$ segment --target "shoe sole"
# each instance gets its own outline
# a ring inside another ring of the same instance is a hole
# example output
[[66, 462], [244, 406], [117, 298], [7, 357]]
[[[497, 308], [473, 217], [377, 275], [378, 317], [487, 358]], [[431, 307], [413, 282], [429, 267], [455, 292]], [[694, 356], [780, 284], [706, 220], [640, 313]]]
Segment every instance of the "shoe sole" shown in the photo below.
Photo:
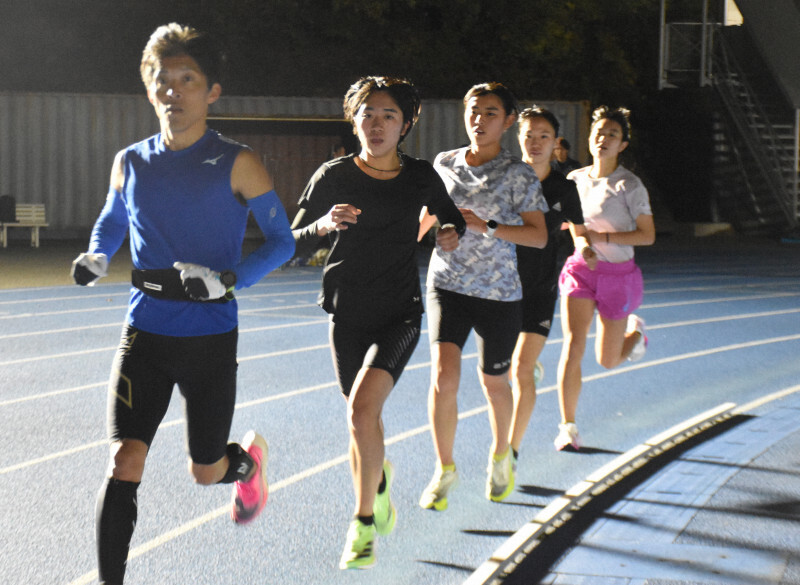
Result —
[[581, 446], [580, 445], [576, 445], [573, 443], [568, 443], [561, 446], [555, 446], [555, 449], [560, 452], [561, 451], [572, 451], [577, 452], [579, 451]]
[[427, 504], [420, 502], [420, 506], [424, 509], [439, 511], [445, 511], [448, 507], [448, 498], [441, 498], [441, 499], [433, 501]]
[[375, 559], [373, 556], [370, 560], [366, 561], [359, 560], [340, 563], [339, 568], [342, 570], [359, 569], [364, 570], [373, 568], [375, 564]]
[[508, 485], [502, 493], [496, 496], [492, 495], [490, 490], [487, 495], [488, 499], [494, 502], [500, 502], [507, 498], [513, 491], [515, 482], [513, 475]]

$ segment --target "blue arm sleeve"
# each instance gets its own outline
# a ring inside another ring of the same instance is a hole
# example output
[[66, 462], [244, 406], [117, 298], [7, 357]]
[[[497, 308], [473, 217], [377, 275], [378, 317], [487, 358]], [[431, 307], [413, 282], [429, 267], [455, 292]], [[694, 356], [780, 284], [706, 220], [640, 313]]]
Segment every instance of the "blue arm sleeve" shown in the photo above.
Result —
[[129, 226], [126, 206], [119, 192], [110, 189], [104, 206], [93, 228], [88, 249], [88, 253], [104, 253], [109, 259], [118, 251], [124, 240]]
[[291, 259], [295, 249], [295, 243], [286, 213], [275, 191], [272, 190], [252, 199], [247, 200], [247, 204], [262, 232], [267, 240], [263, 244], [244, 259], [234, 268], [237, 278], [236, 289], [252, 286], [267, 274]]

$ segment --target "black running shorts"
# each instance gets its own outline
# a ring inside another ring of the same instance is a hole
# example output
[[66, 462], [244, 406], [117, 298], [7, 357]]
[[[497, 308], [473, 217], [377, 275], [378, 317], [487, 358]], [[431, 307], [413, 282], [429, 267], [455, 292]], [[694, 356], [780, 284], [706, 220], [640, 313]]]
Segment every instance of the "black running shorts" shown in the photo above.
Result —
[[209, 465], [225, 456], [235, 404], [236, 390], [238, 328], [224, 334], [187, 337], [175, 337], [153, 334], [125, 325], [109, 381], [107, 422], [109, 440], [138, 439], [150, 446], [157, 430], [168, 409], [174, 386], [177, 385], [184, 399], [188, 452], [195, 463]]
[[462, 350], [471, 330], [475, 330], [480, 370], [489, 375], [501, 375], [509, 370], [512, 357], [521, 325], [522, 314], [520, 301], [497, 301], [473, 297], [433, 287], [427, 293], [427, 304], [429, 339], [431, 344], [445, 342], [456, 343]]
[[414, 351], [419, 340], [421, 329], [421, 315], [407, 319], [399, 318], [396, 322], [386, 324], [379, 328], [367, 330], [331, 320], [329, 332], [333, 362], [341, 392], [347, 397], [361, 368], [377, 368], [387, 371], [396, 383]]

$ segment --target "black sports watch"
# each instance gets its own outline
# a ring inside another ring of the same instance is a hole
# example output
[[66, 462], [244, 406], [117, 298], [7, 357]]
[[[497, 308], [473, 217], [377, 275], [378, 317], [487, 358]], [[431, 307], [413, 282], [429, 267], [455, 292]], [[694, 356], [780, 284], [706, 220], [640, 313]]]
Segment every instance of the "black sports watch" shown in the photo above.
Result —
[[493, 237], [498, 227], [498, 223], [494, 220], [491, 219], [486, 222], [487, 231], [484, 233], [484, 237], [490, 238]]
[[234, 288], [237, 282], [237, 277], [235, 272], [230, 270], [226, 270], [221, 272], [219, 277], [220, 281], [226, 288], [229, 291]]

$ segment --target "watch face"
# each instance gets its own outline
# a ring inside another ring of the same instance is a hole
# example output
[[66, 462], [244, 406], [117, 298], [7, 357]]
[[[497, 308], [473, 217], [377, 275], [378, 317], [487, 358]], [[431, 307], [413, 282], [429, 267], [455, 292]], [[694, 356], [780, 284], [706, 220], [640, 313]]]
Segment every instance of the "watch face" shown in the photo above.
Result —
[[233, 287], [236, 283], [236, 275], [231, 271], [225, 271], [220, 274], [220, 280], [224, 286], [229, 287]]
[[487, 221], [487, 227], [491, 229], [496, 229], [498, 225], [496, 221], [494, 220], [491, 220]]

